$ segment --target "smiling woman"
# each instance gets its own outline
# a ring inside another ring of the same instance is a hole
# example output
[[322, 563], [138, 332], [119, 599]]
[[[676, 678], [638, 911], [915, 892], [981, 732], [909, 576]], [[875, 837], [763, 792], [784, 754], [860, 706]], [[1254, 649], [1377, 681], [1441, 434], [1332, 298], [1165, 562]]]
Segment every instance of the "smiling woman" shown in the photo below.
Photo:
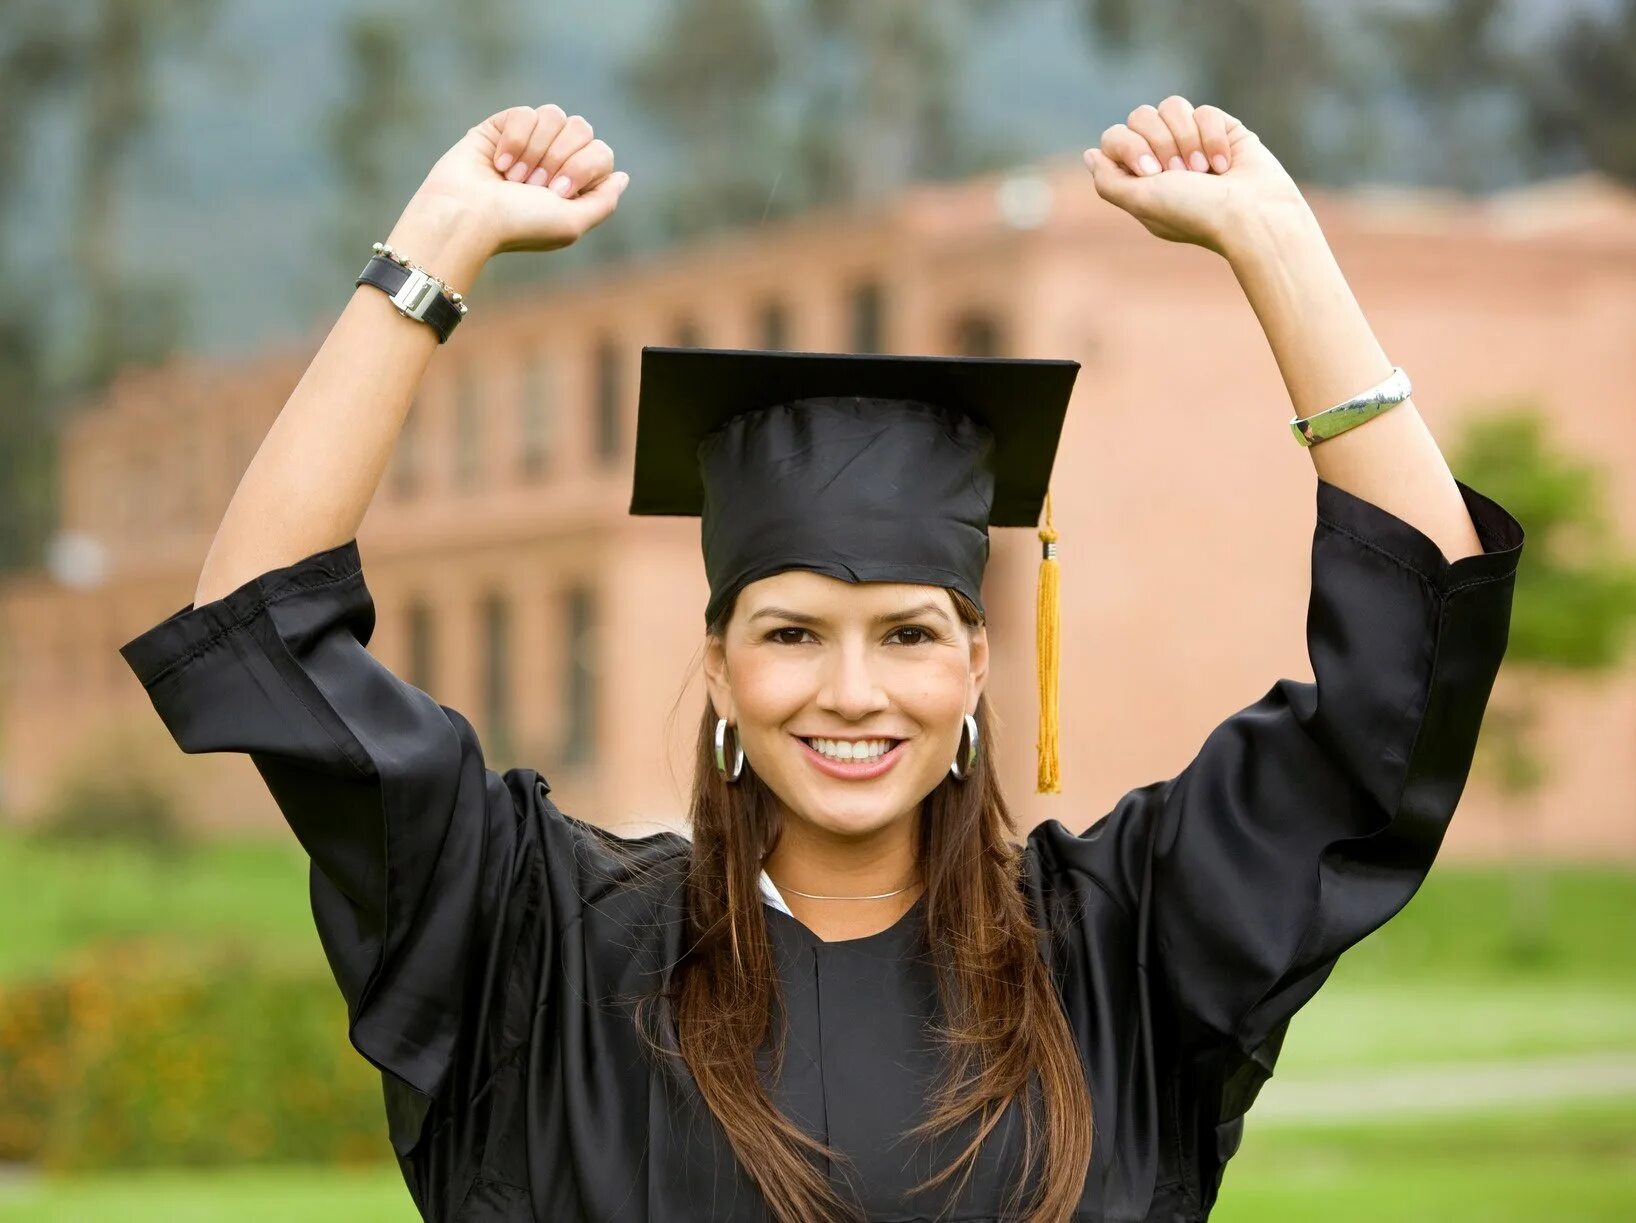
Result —
[[[436, 1220], [566, 1219], [805, 1223], [814, 1219], [1204, 1220], [1291, 1018], [1323, 984], [1338, 956], [1400, 910], [1425, 876], [1458, 801], [1505, 641], [1523, 531], [1509, 512], [1454, 478], [1404, 407], [1321, 441], [1306, 636], [1315, 682], [1282, 681], [1216, 727], [1178, 776], [1135, 787], [1079, 834], [1050, 818], [1018, 840], [990, 755], [988, 630], [980, 592], [992, 526], [1038, 526], [1077, 364], [1045, 361], [656, 348], [643, 350], [632, 513], [698, 516], [709, 594], [690, 831], [626, 839], [561, 812], [535, 769], [491, 770], [469, 721], [381, 666], [367, 650], [375, 621], [354, 530], [383, 461], [432, 337], [367, 296], [331, 337], [241, 485], [196, 600], [121, 648], [183, 750], [247, 752], [312, 860], [312, 911], [349, 1012], [350, 1040], [382, 1072], [390, 1137], [417, 1207]], [[500, 134], [476, 128], [444, 176], [481, 178], [487, 208], [518, 201], [506, 250], [555, 241], [611, 208], [615, 187], [552, 196], [536, 166], [601, 168], [587, 128], [555, 111]], [[1368, 378], [1377, 364], [1329, 270], [1312, 280], [1270, 246], [1245, 278], [1305, 399]], [[1179, 238], [1231, 237], [1209, 202], [1289, 195], [1248, 132], [1204, 115], [1201, 148], [1243, 167], [1237, 186], [1110, 177], [1095, 157], [1099, 187]], [[1402, 503], [1428, 531], [1325, 476]], [[1041, 788], [1048, 788], [1054, 727], [1042, 718]], [[1168, 98], [1157, 118], [1185, 129], [1193, 111]], [[1131, 129], [1159, 137], [1145, 111]]]
[[[645, 351], [635, 510], [699, 514], [712, 596], [689, 837], [667, 832], [626, 840], [560, 812], [535, 770], [490, 771], [467, 720], [386, 671], [365, 649], [375, 620], [355, 539], [275, 570], [152, 628], [122, 650], [185, 751], [248, 751], [313, 860], [313, 911], [350, 1012], [352, 1041], [383, 1073], [393, 1145], [426, 1217], [730, 1220], [916, 1216], [996, 1220], [1032, 1191], [1035, 1219], [1202, 1218], [1288, 1023], [1346, 949], [1401, 907], [1426, 873], [1458, 796], [1504, 641], [1522, 530], [1506, 510], [1460, 485], [1482, 551], [1450, 562], [1417, 527], [1320, 480], [1307, 640], [1317, 683], [1282, 682], [1217, 728], [1178, 777], [1134, 789], [1081, 836], [1048, 819], [1019, 845], [990, 760], [981, 584], [989, 525], [1037, 514], [1052, 448], [1019, 444], [1031, 429], [1054, 438], [1067, 390], [1026, 361]], [[897, 740], [891, 764], [829, 762], [838, 741]], [[696, 400], [724, 403], [723, 419], [704, 421]]]

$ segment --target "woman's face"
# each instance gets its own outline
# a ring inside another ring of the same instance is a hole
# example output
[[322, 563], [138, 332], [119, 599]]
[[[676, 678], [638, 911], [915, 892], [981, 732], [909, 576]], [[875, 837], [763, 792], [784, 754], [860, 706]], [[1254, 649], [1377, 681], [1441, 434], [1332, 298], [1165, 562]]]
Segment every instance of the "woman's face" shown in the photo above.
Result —
[[[749, 584], [740, 593], [723, 639], [708, 642], [704, 666], [708, 690], [716, 712], [733, 723], [748, 766], [770, 787], [791, 815], [840, 835], [866, 835], [914, 812], [947, 772], [955, 756], [966, 714], [974, 712], [988, 671], [986, 629], [963, 625], [947, 590], [930, 585], [849, 582], [804, 570], [789, 570]], [[879, 739], [890, 750], [876, 756]]]

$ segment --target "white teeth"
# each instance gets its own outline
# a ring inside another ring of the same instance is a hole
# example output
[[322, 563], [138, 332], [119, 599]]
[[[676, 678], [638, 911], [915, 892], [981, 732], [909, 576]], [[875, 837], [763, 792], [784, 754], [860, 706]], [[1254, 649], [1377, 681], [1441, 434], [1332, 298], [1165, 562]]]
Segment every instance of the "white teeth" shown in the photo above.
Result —
[[829, 758], [839, 761], [863, 761], [877, 759], [891, 748], [892, 740], [869, 740], [855, 742], [817, 738], [803, 740], [816, 751]]

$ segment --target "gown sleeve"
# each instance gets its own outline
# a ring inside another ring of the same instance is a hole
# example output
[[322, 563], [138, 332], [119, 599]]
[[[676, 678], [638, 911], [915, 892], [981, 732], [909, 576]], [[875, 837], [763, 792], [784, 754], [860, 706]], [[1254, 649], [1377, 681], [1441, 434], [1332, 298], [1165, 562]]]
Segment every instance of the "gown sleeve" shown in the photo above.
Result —
[[348, 1008], [350, 1041], [370, 1062], [420, 1095], [386, 1084], [393, 1143], [401, 1156], [416, 1142], [431, 1099], [471, 1092], [498, 1050], [483, 1051], [475, 1034], [500, 1027], [487, 1012], [505, 992], [509, 957], [524, 919], [537, 925], [529, 936], [552, 950], [577, 911], [577, 826], [542, 797], [549, 786], [531, 770], [490, 771], [468, 719], [392, 673], [366, 650], [376, 619], [354, 539], [263, 574], [215, 601], [185, 607], [122, 646], [120, 651], [183, 752], [247, 752], [311, 861], [311, 902], [321, 942]]
[[1485, 706], [1506, 647], [1523, 528], [1502, 506], [1457, 481], [1484, 551], [1450, 563], [1429, 537], [1399, 517], [1322, 479], [1318, 483], [1306, 641], [1315, 682], [1280, 679], [1262, 698], [1218, 724], [1180, 775], [1131, 791], [1094, 825], [1077, 837], [1052, 818], [1029, 834], [1047, 869], [1088, 879], [1135, 919], [1149, 971], [1158, 969], [1182, 1045], [1227, 1041], [1269, 1070], [1286, 1022], [1323, 984], [1341, 953], [1387, 921], [1408, 902], [1429, 870], [1465, 784]]

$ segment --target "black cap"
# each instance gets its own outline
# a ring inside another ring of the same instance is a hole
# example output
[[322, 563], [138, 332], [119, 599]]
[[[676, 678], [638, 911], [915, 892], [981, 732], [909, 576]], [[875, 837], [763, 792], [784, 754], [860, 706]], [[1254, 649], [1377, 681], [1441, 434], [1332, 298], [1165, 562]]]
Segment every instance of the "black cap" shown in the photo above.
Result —
[[980, 584], [988, 556], [988, 526], [1037, 526], [1078, 364], [1073, 360], [849, 354], [646, 346], [642, 353], [631, 514], [699, 516], [710, 593], [706, 624], [747, 584], [788, 568], [808, 569], [850, 581], [894, 581], [950, 586], [981, 607]]

